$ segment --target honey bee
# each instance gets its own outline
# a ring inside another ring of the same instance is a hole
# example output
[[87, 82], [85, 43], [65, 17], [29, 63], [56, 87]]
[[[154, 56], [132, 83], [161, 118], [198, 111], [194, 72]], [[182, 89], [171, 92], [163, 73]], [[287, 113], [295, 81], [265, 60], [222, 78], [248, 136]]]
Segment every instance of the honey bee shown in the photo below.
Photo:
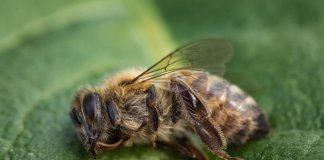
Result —
[[249, 140], [259, 138], [268, 134], [270, 130], [269, 124], [266, 116], [258, 106], [255, 100], [238, 87], [221, 78], [225, 70], [225, 65], [231, 57], [233, 50], [230, 44], [225, 40], [218, 38], [211, 38], [197, 41], [187, 44], [175, 50], [147, 69], [138, 68], [126, 70], [109, 77], [96, 87], [85, 87], [78, 90], [73, 99], [70, 115], [78, 134], [80, 140], [90, 155], [94, 158], [103, 150], [111, 150], [123, 146], [131, 146], [135, 144], [142, 144], [163, 145], [180, 152], [192, 159], [204, 160], [208, 158], [200, 150], [194, 146], [188, 137], [188, 133], [195, 133], [207, 149], [222, 159], [241, 159], [229, 155], [226, 151], [226, 145], [236, 143], [242, 144]]

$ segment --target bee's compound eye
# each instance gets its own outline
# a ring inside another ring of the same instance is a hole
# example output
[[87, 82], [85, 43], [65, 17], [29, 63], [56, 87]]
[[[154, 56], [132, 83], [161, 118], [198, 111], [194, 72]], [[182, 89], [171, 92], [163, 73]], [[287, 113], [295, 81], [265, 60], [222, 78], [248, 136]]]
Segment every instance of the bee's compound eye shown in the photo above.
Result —
[[121, 120], [120, 116], [119, 111], [116, 105], [113, 101], [114, 100], [110, 99], [106, 102], [106, 106], [108, 114], [109, 119], [112, 125], [113, 124], [115, 126], [119, 125], [121, 121]]
[[95, 110], [99, 108], [101, 103], [101, 99], [98, 93], [92, 93], [87, 95], [86, 95], [83, 100], [83, 110], [85, 114], [89, 119], [94, 120], [95, 114]]
[[73, 110], [69, 113], [70, 115], [70, 117], [74, 125], [79, 127], [79, 125], [80, 127], [82, 123], [81, 120], [80, 115], [78, 114], [76, 110], [72, 109]]

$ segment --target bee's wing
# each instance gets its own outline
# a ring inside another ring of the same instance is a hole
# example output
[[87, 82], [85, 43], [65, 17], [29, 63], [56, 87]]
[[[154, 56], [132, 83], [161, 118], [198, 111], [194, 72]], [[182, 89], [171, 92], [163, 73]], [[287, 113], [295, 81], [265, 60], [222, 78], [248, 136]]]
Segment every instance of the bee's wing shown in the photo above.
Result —
[[225, 70], [225, 63], [230, 59], [232, 55], [233, 49], [230, 43], [224, 39], [218, 38], [208, 38], [210, 39], [205, 39], [192, 42], [185, 45], [175, 50], [163, 58], [145, 71], [133, 79], [130, 83], [141, 82], [159, 77], [166, 74], [172, 73], [172, 72], [186, 69], [199, 70], [205, 70], [217, 75], [222, 76]]
[[211, 39], [206, 39], [190, 43], [182, 48], [179, 48], [180, 56], [182, 55], [187, 61], [195, 67], [203, 69], [217, 75], [222, 76], [224, 76], [223, 75], [225, 71], [225, 64], [229, 61], [231, 57], [233, 52], [233, 48], [231, 44], [227, 41], [223, 39], [217, 38], [209, 38]]

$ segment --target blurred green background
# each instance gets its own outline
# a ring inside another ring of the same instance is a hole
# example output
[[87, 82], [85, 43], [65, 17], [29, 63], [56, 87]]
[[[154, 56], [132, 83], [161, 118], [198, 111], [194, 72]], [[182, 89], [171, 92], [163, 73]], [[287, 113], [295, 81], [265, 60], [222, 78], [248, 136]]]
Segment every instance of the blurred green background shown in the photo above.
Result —
[[[256, 99], [269, 116], [273, 130], [267, 138], [242, 145], [233, 146], [228, 149], [231, 154], [249, 159], [324, 159], [324, 55], [324, 1], [286, 0], [259, 1], [255, 0], [247, 1], [235, 0], [231, 1], [221, 0], [160, 0], [124, 1], [114, 0], [58, 0], [54, 1], [34, 0], [0, 0], [0, 152], [0, 159], [89, 159], [78, 140], [68, 116], [73, 91], [81, 85], [88, 84], [95, 85], [105, 76], [124, 68], [136, 66], [148, 66], [164, 55], [185, 42], [204, 37], [222, 37], [231, 41], [235, 49], [235, 55], [227, 67], [226, 78], [244, 89]], [[103, 153], [98, 159], [128, 160], [150, 159], [154, 160], [171, 159], [180, 159], [175, 154], [168, 151], [147, 146], [137, 146], [130, 148], [123, 148]], [[218, 159], [211, 154], [211, 159]]]

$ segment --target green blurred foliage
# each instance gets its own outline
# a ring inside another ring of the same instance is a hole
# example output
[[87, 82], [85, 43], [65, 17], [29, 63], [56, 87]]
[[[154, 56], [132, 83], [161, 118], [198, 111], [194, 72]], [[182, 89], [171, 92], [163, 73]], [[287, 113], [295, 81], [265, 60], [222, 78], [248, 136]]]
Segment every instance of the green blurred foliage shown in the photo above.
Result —
[[[124, 68], [136, 66], [146, 66], [153, 63], [161, 53], [173, 50], [173, 40], [181, 43], [203, 37], [223, 37], [231, 41], [235, 49], [235, 54], [227, 69], [226, 78], [248, 91], [259, 103], [269, 116], [273, 130], [271, 134], [266, 138], [243, 145], [232, 146], [228, 149], [231, 154], [249, 159], [324, 159], [324, 101], [323, 97], [324, 79], [324, 57], [322, 53], [324, 46], [324, 14], [323, 9], [324, 1], [304, 1], [300, 0], [278, 1], [255, 1], [196, 0], [192, 1], [178, 0], [133, 1], [103, 0], [89, 1], [85, 0], [55, 1], [29, 0], [1, 0], [0, 6], [0, 159], [89, 159], [78, 140], [68, 116], [72, 96], [75, 89], [82, 85], [90, 84], [95, 85], [105, 76]], [[179, 159], [167, 151], [146, 146], [138, 146], [130, 148], [122, 148], [102, 154], [99, 159], [158, 159]], [[212, 154], [211, 159], [217, 159]]]

